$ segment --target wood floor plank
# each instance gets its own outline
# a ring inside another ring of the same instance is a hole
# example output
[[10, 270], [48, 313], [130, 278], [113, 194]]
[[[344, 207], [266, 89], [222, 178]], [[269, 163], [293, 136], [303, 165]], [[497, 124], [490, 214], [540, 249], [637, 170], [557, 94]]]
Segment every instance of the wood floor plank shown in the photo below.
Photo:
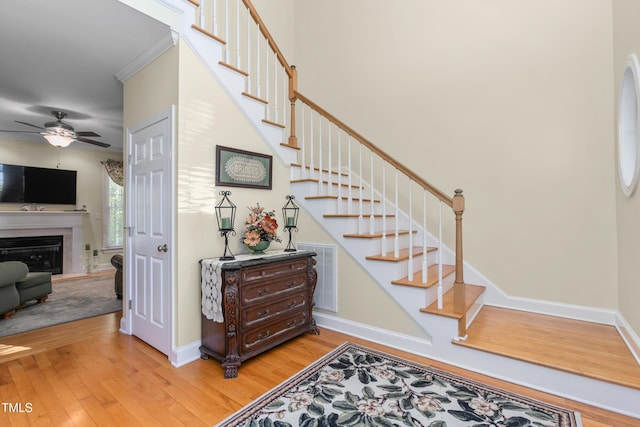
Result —
[[[93, 330], [95, 335], [67, 338], [60, 334], [50, 342], [52, 346], [18, 359], [11, 357], [0, 364], [0, 399], [10, 402], [32, 403], [34, 410], [31, 414], [9, 414], [0, 412], [0, 425], [21, 426], [94, 425], [119, 425], [136, 426], [159, 425], [213, 425], [346, 341], [357, 343], [524, 395], [581, 412], [584, 427], [638, 427], [639, 420], [499, 380], [326, 329], [321, 329], [321, 335], [304, 335], [244, 363], [236, 379], [224, 379], [224, 371], [219, 362], [212, 360], [197, 360], [179, 368], [172, 367], [166, 357], [136, 338], [118, 333], [118, 322], [109, 315], [67, 324], [67, 334], [76, 335], [78, 331]], [[15, 336], [13, 340], [27, 347], [30, 343]], [[595, 332], [596, 339], [604, 339], [605, 334]]]

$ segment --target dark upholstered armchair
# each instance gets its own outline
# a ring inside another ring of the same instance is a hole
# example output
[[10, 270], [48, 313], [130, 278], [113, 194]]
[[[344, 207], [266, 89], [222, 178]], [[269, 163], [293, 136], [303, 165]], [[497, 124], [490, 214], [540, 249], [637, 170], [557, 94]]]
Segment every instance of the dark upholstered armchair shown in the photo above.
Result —
[[115, 279], [114, 280], [115, 292], [118, 299], [122, 299], [122, 292], [123, 286], [122, 282], [123, 278], [122, 276], [123, 272], [123, 256], [120, 254], [115, 254], [111, 259], [111, 263], [116, 269]]

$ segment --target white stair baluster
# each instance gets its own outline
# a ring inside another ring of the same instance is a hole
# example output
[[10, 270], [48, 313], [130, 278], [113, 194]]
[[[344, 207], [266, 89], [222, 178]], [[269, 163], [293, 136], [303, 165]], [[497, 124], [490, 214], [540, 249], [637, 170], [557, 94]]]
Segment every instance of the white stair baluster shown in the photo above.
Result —
[[338, 144], [337, 148], [338, 154], [337, 162], [338, 162], [337, 166], [338, 176], [338, 185], [337, 204], [337, 208], [336, 213], [339, 214], [342, 212], [342, 200], [343, 202], [342, 193], [342, 182], [341, 159], [341, 129], [337, 127], [338, 137]]
[[328, 143], [328, 167], [327, 165], [328, 173], [327, 181], [328, 185], [328, 195], [333, 195], [333, 179], [332, 175], [333, 167], [332, 162], [333, 164], [332, 153], [332, 140], [331, 123], [329, 122], [327, 131], [329, 132], [327, 137]]
[[399, 216], [398, 187], [399, 189], [398, 182], [398, 171], [399, 170], [395, 169], [395, 190], [394, 188], [395, 194], [395, 221], [394, 244], [394, 257], [397, 258], [399, 257]]
[[374, 211], [375, 213], [374, 204], [374, 175], [373, 171], [374, 167], [374, 152], [370, 149], [370, 183], [369, 181], [370, 188], [370, 213], [369, 226], [370, 234], [374, 234], [375, 230], [375, 218]]
[[426, 284], [428, 280], [428, 274], [427, 251], [428, 248], [427, 243], [427, 234], [428, 236], [427, 227], [427, 190], [423, 189], [423, 242], [422, 271], [422, 283]]
[[408, 280], [412, 281], [414, 276], [413, 265], [413, 229], [412, 206], [412, 181], [413, 180], [409, 179], [408, 196], [408, 217], [409, 225], [408, 229], [409, 231], [408, 266]]
[[319, 115], [318, 131], [319, 135], [318, 136], [319, 166], [318, 192], [318, 194], [323, 194], [323, 148], [322, 129], [323, 117]]
[[386, 197], [386, 161], [381, 158], [382, 162], [382, 228], [381, 251], [381, 255], [384, 256], [388, 253], [386, 243]]
[[271, 116], [269, 116], [269, 90], [271, 86], [271, 81], [269, 78], [269, 41], [265, 36], [264, 43], [265, 43], [264, 48], [264, 74], [265, 72], [264, 80], [266, 88], [265, 87], [266, 94], [264, 98], [268, 103], [264, 106], [264, 115], [267, 120], [271, 120]]
[[[278, 64], [277, 57], [274, 53], [273, 63], [274, 61], [274, 68], [273, 72], [274, 76], [273, 79], [274, 83], [273, 94], [274, 101], [272, 117], [274, 122], [279, 123], [279, 105], [278, 100], [279, 102], [278, 89]], [[269, 89], [269, 79], [267, 79], [267, 92]]]
[[205, 9], [204, 2], [201, 2], [199, 5], [199, 24], [198, 24], [201, 28], [206, 29]]
[[239, 70], [241, 66], [240, 53], [240, 0], [236, 0], [236, 20], [235, 18], [236, 24], [236, 32], [235, 30], [236, 36], [235, 44], [236, 50], [236, 61], [235, 65]]
[[229, 0], [225, 0], [225, 56], [225, 62], [226, 64], [230, 64], [230, 53], [229, 26]]
[[262, 33], [259, 31], [257, 31], [256, 37], [256, 79], [255, 77], [256, 85], [256, 95], [259, 99], [262, 94], [261, 90], [262, 82], [262, 76], [260, 73], [260, 59], [262, 51]]
[[437, 293], [438, 303], [437, 306], [440, 311], [443, 307], [443, 287], [442, 256], [442, 200], [439, 203], [439, 223], [438, 262], [438, 291]]
[[283, 66], [283, 71], [282, 76], [283, 80], [282, 89], [282, 111], [283, 109], [282, 118], [282, 123], [285, 124], [287, 123], [287, 116], [288, 108], [287, 110], [288, 100], [288, 85], [289, 83], [288, 78], [289, 78], [285, 68]]
[[349, 135], [347, 140], [348, 148], [347, 152], [348, 158], [347, 170], [348, 176], [348, 190], [347, 209], [347, 213], [350, 214], [352, 213], [352, 201], [353, 197], [352, 192], [352, 167], [351, 144], [351, 136]]
[[[247, 70], [246, 70], [248, 74], [246, 78], [246, 93], [252, 93], [251, 80], [252, 73], [251, 68], [251, 21], [251, 16], [248, 10], [247, 11], [247, 58], [246, 63], [247, 61]], [[259, 43], [257, 47], [259, 53]]]
[[310, 113], [310, 142], [309, 140], [310, 146], [310, 158], [309, 169], [310, 177], [312, 180], [315, 176], [314, 151], [314, 115], [312, 110]]
[[217, 36], [219, 35], [218, 15], [217, 8], [217, 0], [212, 0], [212, 20], [213, 34]]
[[358, 207], [359, 205], [358, 211], [359, 209], [358, 216], [358, 233], [363, 234], [362, 226], [363, 220], [363, 186], [362, 165], [363, 161], [362, 156], [362, 145], [363, 144], [359, 143], [359, 161], [358, 159], [359, 165], [359, 202]]
[[301, 126], [301, 168], [300, 179], [304, 179], [307, 175], [306, 166], [306, 155], [305, 124], [305, 109], [306, 109], [304, 104], [298, 103], [301, 107], [301, 115], [300, 113], [301, 119], [300, 118]]

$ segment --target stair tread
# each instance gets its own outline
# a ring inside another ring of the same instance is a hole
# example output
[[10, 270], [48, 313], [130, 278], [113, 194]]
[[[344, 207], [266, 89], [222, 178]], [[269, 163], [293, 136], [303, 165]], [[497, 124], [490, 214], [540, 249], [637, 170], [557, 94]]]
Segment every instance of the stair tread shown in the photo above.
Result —
[[[314, 196], [305, 196], [306, 201], [307, 200], [322, 199], [338, 199], [338, 195], [318, 195]], [[351, 200], [354, 201], [358, 201], [361, 199], [352, 197]], [[371, 200], [369, 199], [362, 199], [363, 202], [371, 202]], [[381, 201], [376, 199], [377, 200], [373, 200], [373, 203], [378, 203]], [[342, 197], [343, 200], [347, 200], [347, 197]]]
[[[407, 276], [401, 279], [392, 281], [391, 283], [397, 285], [416, 287], [427, 289], [437, 284], [438, 282], [438, 263], [427, 267], [427, 283], [422, 283], [422, 270], [414, 273], [413, 280], [409, 280]], [[444, 278], [455, 272], [455, 265], [443, 264], [442, 268], [443, 272], [442, 274]]]
[[[385, 255], [380, 254], [367, 256], [366, 259], [371, 260], [383, 261], [394, 262], [399, 262], [407, 260], [409, 257], [409, 248], [404, 248], [399, 250], [399, 257], [396, 258], [393, 253], [393, 251], [391, 251]], [[423, 246], [414, 246], [413, 249], [412, 254], [414, 258], [423, 255]], [[437, 248], [433, 247], [427, 247], [427, 252], [437, 251]]]
[[[301, 179], [296, 179], [289, 181], [292, 183], [310, 182], [314, 183], [318, 183], [320, 179], [314, 178], [299, 178]], [[331, 184], [335, 186], [341, 185], [339, 186], [343, 187], [349, 187], [349, 184], [345, 183], [339, 183], [335, 181], [332, 181]], [[352, 184], [351, 187], [352, 188], [358, 189], [361, 188], [357, 186]], [[322, 184], [329, 184], [329, 182], [323, 179]]]
[[453, 289], [450, 290], [443, 295], [443, 307], [440, 311], [437, 306], [437, 301], [435, 301], [427, 307], [420, 309], [421, 312], [440, 315], [457, 319], [460, 319], [464, 317], [469, 309], [483, 293], [486, 287], [482, 286], [469, 284], [464, 284], [466, 299], [466, 308], [465, 313], [456, 313], [454, 310]]
[[[343, 235], [343, 237], [348, 238], [352, 238], [371, 239], [380, 238], [384, 236], [388, 237], [395, 236], [396, 233], [395, 229], [391, 231], [387, 231], [383, 234], [382, 232], [375, 232], [372, 234], [366, 233], [362, 234], [356, 233], [348, 233]], [[398, 235], [404, 235], [409, 234], [409, 230], [398, 230]], [[417, 233], [417, 231], [413, 229], [412, 233]]]
[[[357, 218], [361, 215], [357, 214], [323, 214], [323, 217], [328, 218]], [[362, 217], [365, 218], [370, 218], [372, 214], [367, 214], [363, 213]], [[373, 216], [376, 218], [382, 218], [382, 214], [374, 214]], [[391, 218], [395, 217], [395, 215], [386, 215], [387, 218]]]
[[[334, 175], [338, 175], [339, 173], [340, 172], [334, 171], [330, 171], [327, 169], [322, 169], [323, 173], [329, 173], [329, 172]], [[298, 163], [291, 163], [292, 168], [293, 167], [302, 168], [302, 165]], [[348, 174], [343, 172], [339, 174], [341, 174], [343, 176], [348, 177]], [[319, 168], [315, 167], [314, 166], [314, 170], [319, 172]], [[311, 169], [310, 166], [306, 166], [303, 168], [307, 169]]]

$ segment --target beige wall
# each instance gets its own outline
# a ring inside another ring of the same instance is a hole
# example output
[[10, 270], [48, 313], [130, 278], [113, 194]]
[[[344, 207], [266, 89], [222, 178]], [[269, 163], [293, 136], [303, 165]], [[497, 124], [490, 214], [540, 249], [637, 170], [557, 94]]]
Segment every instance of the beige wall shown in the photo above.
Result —
[[[86, 205], [89, 212], [85, 217], [83, 231], [83, 241], [93, 249], [98, 249], [102, 248], [103, 168], [100, 162], [109, 159], [122, 159], [121, 153], [99, 149], [81, 147], [76, 149], [74, 142], [69, 148], [59, 149], [45, 143], [40, 143], [21, 140], [10, 139], [0, 136], [0, 158], [2, 163], [34, 166], [48, 168], [57, 168], [77, 171], [77, 205], [79, 206]], [[99, 251], [99, 263], [110, 266], [110, 259], [113, 253]], [[77, 206], [61, 205], [44, 205], [46, 210], [56, 210], [75, 209]], [[0, 210], [18, 210], [23, 204], [4, 204], [0, 204]]]
[[[640, 335], [640, 283], [638, 279], [640, 275], [640, 242], [640, 194], [638, 190], [630, 199], [623, 195], [618, 180], [615, 187], [617, 203], [619, 299], [619, 311], [635, 331]], [[632, 53], [640, 56], [640, 28], [638, 24], [640, 17], [640, 2], [633, 0], [613, 0], [613, 6], [615, 95], [618, 96], [627, 56]]]
[[611, 2], [598, 0], [528, 1], [493, 0], [484, 2], [417, 0], [389, 3], [378, 0], [322, 1], [298, 0], [295, 5], [295, 52], [302, 92], [447, 193], [459, 187], [465, 190], [467, 205], [464, 221], [465, 259], [507, 293], [516, 296], [613, 309], [618, 307], [613, 120], [612, 29]]

